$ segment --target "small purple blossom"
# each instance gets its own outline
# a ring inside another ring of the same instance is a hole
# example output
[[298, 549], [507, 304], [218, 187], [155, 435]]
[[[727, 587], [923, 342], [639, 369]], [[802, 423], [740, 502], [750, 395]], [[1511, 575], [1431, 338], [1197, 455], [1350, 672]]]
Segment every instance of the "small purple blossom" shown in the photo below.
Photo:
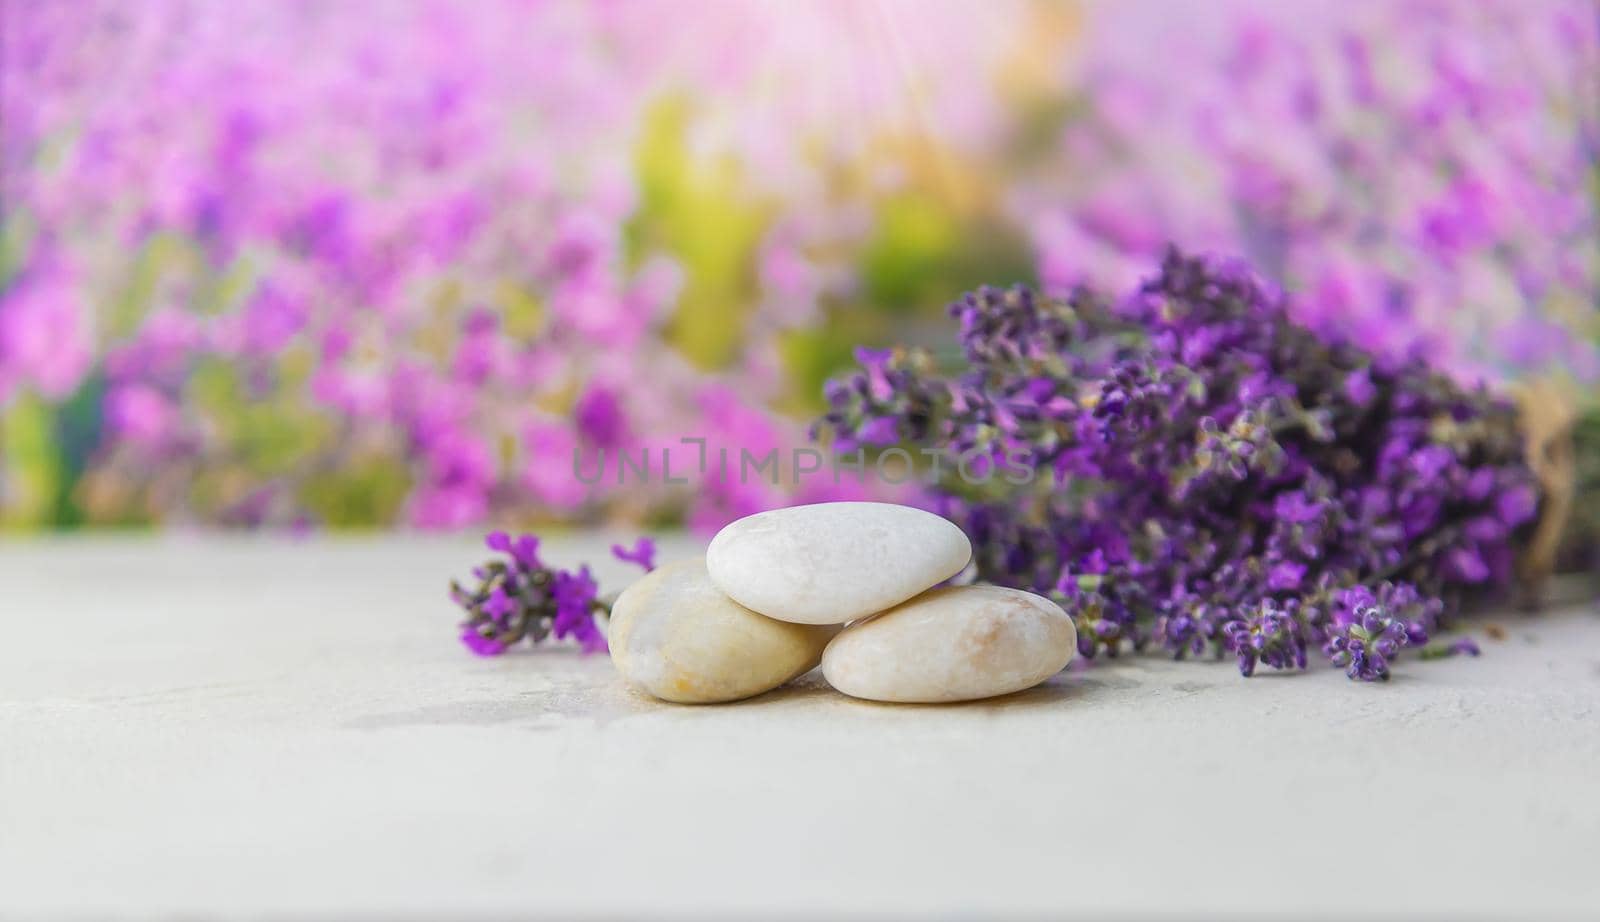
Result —
[[598, 586], [586, 565], [575, 571], [559, 571], [554, 575], [550, 595], [555, 604], [555, 614], [552, 620], [552, 634], [558, 638], [575, 638], [586, 652], [604, 652], [607, 648], [604, 636], [596, 624], [595, 616]]
[[510, 556], [520, 569], [531, 571], [542, 567], [537, 552], [540, 541], [537, 537], [525, 534], [513, 539], [503, 531], [490, 532], [486, 537], [485, 544], [491, 550], [499, 551]]
[[622, 444], [626, 438], [628, 425], [621, 402], [616, 393], [608, 388], [598, 386], [592, 388], [579, 399], [573, 409], [573, 416], [578, 432], [592, 443], [603, 448], [613, 448]]
[[620, 561], [638, 565], [647, 572], [655, 568], [655, 556], [657, 548], [654, 541], [647, 537], [640, 537], [633, 548], [629, 549], [620, 544], [611, 546], [612, 556]]
[[479, 656], [494, 656], [504, 652], [505, 646], [503, 642], [496, 638], [482, 633], [472, 625], [462, 625], [460, 633], [461, 641], [470, 651]]
[[1353, 373], [1347, 378], [1344, 387], [1344, 394], [1357, 405], [1364, 406], [1371, 402], [1377, 395], [1377, 391], [1371, 380], [1369, 373], [1364, 369]]
[[1292, 611], [1277, 606], [1269, 600], [1263, 600], [1250, 615], [1228, 621], [1222, 628], [1226, 648], [1236, 656], [1241, 676], [1250, 677], [1259, 663], [1278, 670], [1289, 668], [1304, 669], [1307, 665], [1305, 627]]
[[1304, 564], [1291, 561], [1285, 561], [1274, 565], [1270, 570], [1268, 576], [1268, 587], [1275, 591], [1297, 590], [1302, 585], [1307, 568]]
[[517, 609], [517, 604], [506, 591], [503, 585], [496, 585], [490, 592], [488, 599], [482, 604], [482, 611], [490, 617], [496, 624], [504, 624], [507, 620]]
[[1433, 603], [1422, 599], [1412, 587], [1386, 584], [1375, 594], [1365, 586], [1351, 587], [1340, 594], [1331, 630], [1322, 647], [1333, 665], [1345, 669], [1350, 678], [1364, 681], [1387, 680], [1390, 676], [1389, 666], [1402, 648], [1413, 645], [1420, 646], [1427, 643], [1428, 625], [1436, 609]]
[[857, 438], [862, 444], [876, 446], [887, 446], [892, 445], [899, 441], [897, 420], [891, 417], [880, 417], [866, 421], [858, 431]]

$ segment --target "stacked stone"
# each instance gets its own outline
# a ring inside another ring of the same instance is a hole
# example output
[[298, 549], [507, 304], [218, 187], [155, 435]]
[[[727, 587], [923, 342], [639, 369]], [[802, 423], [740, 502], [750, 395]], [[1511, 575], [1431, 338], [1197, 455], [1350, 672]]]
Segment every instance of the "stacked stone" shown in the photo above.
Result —
[[706, 556], [662, 566], [625, 591], [613, 607], [609, 644], [615, 664], [629, 683], [661, 699], [689, 704], [738, 700], [773, 689], [821, 664], [824, 677], [835, 689], [858, 698], [889, 702], [930, 703], [973, 700], [1022, 691], [1058, 673], [1077, 652], [1073, 621], [1052, 601], [1028, 592], [988, 585], [939, 586], [965, 571], [971, 556], [970, 542], [958, 527], [933, 513], [895, 504], [846, 502], [799, 506], [760, 513], [727, 525], [711, 542]]

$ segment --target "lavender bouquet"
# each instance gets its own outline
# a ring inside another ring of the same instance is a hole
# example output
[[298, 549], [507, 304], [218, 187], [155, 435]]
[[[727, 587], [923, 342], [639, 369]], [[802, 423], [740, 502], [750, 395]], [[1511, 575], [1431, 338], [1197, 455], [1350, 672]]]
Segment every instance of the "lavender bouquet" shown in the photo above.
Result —
[[[1471, 639], [1428, 643], [1467, 598], [1505, 592], [1518, 574], [1514, 551], [1542, 512], [1541, 483], [1524, 459], [1527, 434], [1512, 402], [1481, 387], [1468, 390], [1418, 357], [1386, 358], [1293, 321], [1284, 295], [1244, 266], [1183, 255], [1170, 250], [1157, 275], [1120, 300], [1080, 287], [1064, 300], [1043, 297], [1024, 287], [979, 289], [952, 305], [961, 349], [946, 362], [921, 349], [858, 350], [860, 370], [826, 385], [827, 412], [812, 431], [839, 452], [917, 455], [932, 465], [930, 505], [966, 530], [974, 545], [975, 579], [1047, 593], [1072, 614], [1085, 658], [1153, 648], [1175, 656], [1231, 657], [1246, 677], [1261, 667], [1305, 669], [1315, 651], [1356, 680], [1385, 680], [1402, 648], [1417, 647], [1422, 658], [1479, 652]], [[468, 614], [461, 637], [476, 654], [494, 655], [521, 641], [570, 636], [588, 650], [605, 648], [598, 626], [608, 609], [587, 569], [559, 571], [538, 560], [536, 539], [495, 533], [488, 544], [509, 558], [478, 569], [476, 589], [452, 585], [453, 598]], [[650, 569], [652, 545], [612, 553]]]
[[[912, 448], [944, 470], [931, 491], [936, 509], [963, 527], [975, 543], [976, 578], [1051, 595], [1074, 616], [1084, 657], [1154, 647], [1174, 655], [1233, 657], [1246, 677], [1259, 668], [1304, 668], [1314, 650], [1358, 680], [1385, 679], [1401, 648], [1424, 645], [1468, 593], [1504, 590], [1513, 579], [1513, 539], [1538, 513], [1539, 496], [1510, 403], [1481, 389], [1468, 390], [1429, 368], [1423, 356], [1396, 362], [1312, 332], [1290, 319], [1284, 296], [1244, 268], [1169, 252], [1156, 276], [1119, 301], [1081, 287], [1061, 301], [1022, 288], [978, 290], [950, 307], [960, 326], [961, 359], [945, 368], [922, 350], [860, 351], [861, 370], [827, 385], [828, 410], [815, 429], [839, 450]], [[1468, 641], [1423, 651], [1427, 656], [1474, 650]], [[965, 476], [986, 469], [1005, 469], [1009, 476]]]

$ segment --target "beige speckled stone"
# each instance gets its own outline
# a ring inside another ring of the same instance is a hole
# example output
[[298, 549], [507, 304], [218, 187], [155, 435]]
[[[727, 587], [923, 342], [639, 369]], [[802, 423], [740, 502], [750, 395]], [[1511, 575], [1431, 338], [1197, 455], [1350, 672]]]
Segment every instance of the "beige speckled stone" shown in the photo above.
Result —
[[823, 657], [824, 676], [835, 689], [855, 697], [888, 702], [927, 703], [963, 701], [1007, 694], [1035, 686], [1061, 670], [1076, 653], [1076, 633], [1070, 617], [1051, 600], [1024, 591], [992, 586], [967, 586], [934, 589], [879, 615], [845, 628], [828, 646]]
[[707, 566], [715, 585], [741, 604], [771, 618], [805, 624], [842, 624], [894, 606], [961, 572], [972, 555], [968, 538], [956, 525], [932, 513], [911, 507], [885, 503], [837, 502], [792, 507], [761, 512], [729, 524], [714, 537], [707, 551]]
[[710, 703], [736, 700], [766, 692], [813, 668], [836, 628], [788, 623], [766, 618], [732, 601], [711, 583], [702, 557], [660, 566], [624, 591], [613, 606], [608, 641], [613, 662], [628, 683], [658, 698], [678, 703]]

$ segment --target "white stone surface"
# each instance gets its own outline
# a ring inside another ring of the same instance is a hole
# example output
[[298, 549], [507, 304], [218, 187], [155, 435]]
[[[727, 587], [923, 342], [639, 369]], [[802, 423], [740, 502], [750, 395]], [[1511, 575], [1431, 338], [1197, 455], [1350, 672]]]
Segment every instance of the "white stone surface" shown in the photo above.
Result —
[[624, 590], [615, 603], [608, 636], [610, 654], [621, 675], [635, 687], [663, 700], [689, 704], [735, 701], [768, 691], [814, 668], [836, 629], [830, 626], [797, 624], [766, 618], [732, 601], [711, 583], [702, 556], [663, 564]]
[[887, 609], [959, 573], [971, 559], [970, 542], [956, 525], [930, 512], [903, 505], [862, 502], [835, 502], [797, 506], [760, 512], [727, 525], [710, 542], [706, 555], [712, 580], [731, 597], [752, 610], [776, 619], [809, 624], [840, 624]]
[[[1274, 917], [1593, 918], [1600, 903], [1600, 618], [1589, 608], [1496, 619], [1509, 633], [1477, 658], [1401, 664], [1388, 686], [1353, 685], [1331, 670], [1241, 680], [1230, 665], [1135, 658], [1069, 670], [1039, 689], [992, 701], [934, 707], [873, 704], [837, 695], [814, 678], [740, 704], [686, 709], [626, 691], [606, 657], [547, 650], [479, 660], [459, 650], [443, 586], [481, 556], [472, 540], [305, 541], [196, 538], [0, 542], [0, 918], [452, 918], [936, 916], [943, 917]], [[600, 559], [611, 537], [550, 539], [540, 551], [553, 560]], [[601, 565], [602, 584], [620, 587], [631, 567]], [[663, 559], [696, 552], [670, 541]]]
[[1076, 636], [1072, 620], [1051, 600], [1020, 590], [988, 585], [949, 587], [931, 590], [866, 620], [849, 626], [829, 643], [822, 661], [823, 674], [832, 688], [853, 696], [876, 701], [907, 703], [944, 703], [988, 698], [1032, 688], [1059, 672], [1075, 656]]

